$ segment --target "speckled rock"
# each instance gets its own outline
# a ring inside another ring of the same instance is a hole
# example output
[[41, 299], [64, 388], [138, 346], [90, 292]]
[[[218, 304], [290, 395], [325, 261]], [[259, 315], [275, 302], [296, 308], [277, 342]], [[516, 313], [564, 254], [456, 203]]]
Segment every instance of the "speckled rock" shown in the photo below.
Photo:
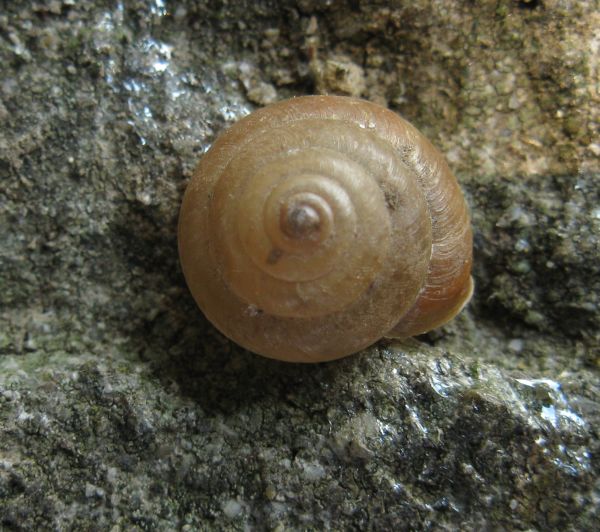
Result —
[[30, 372], [17, 372], [0, 385], [0, 483], [2, 524], [9, 529], [38, 529], [44, 523], [49, 529], [131, 527], [150, 530], [210, 526], [235, 529], [390, 529], [409, 523], [416, 529], [446, 528], [481, 529], [491, 522], [511, 529], [526, 525], [546, 529], [593, 522], [595, 500], [592, 493], [597, 445], [589, 440], [594, 431], [569, 401], [558, 381], [509, 376], [501, 371], [433, 349], [422, 349], [417, 343], [384, 346], [330, 365], [294, 366], [217, 348], [199, 358], [194, 352], [182, 353], [162, 368], [119, 361], [89, 361], [68, 372], [46, 365]]
[[[598, 123], [598, 1], [565, 0], [480, 2], [402, 1], [169, 2], [44, 0], [36, 2], [6, 2], [0, 13], [0, 345], [0, 530], [372, 530], [591, 529], [599, 517], [600, 220]], [[188, 293], [177, 262], [176, 227], [180, 199], [194, 165], [221, 129], [260, 104], [318, 90], [359, 94], [397, 110], [420, 128], [446, 153], [470, 200], [474, 221], [476, 296], [467, 311], [445, 328], [407, 343], [381, 343], [354, 357], [324, 365], [294, 366], [263, 359], [232, 345], [205, 321]]]

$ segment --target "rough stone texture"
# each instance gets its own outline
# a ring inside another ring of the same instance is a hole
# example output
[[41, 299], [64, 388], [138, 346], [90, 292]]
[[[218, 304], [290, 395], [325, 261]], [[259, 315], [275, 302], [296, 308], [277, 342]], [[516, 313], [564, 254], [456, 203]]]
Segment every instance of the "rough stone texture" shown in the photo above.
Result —
[[[3, 2], [0, 14], [0, 530], [336, 529], [591, 529], [599, 514], [598, 448], [600, 340], [599, 45], [600, 9], [597, 1], [423, 1], [149, 2]], [[184, 286], [176, 255], [176, 215], [186, 180], [198, 158], [222, 128], [261, 103], [318, 90], [362, 95], [395, 109], [422, 129], [445, 154], [465, 187], [474, 214], [477, 294], [467, 311], [448, 326], [417, 341], [380, 344], [355, 357], [326, 365], [296, 366], [260, 359], [229, 343], [203, 319]]]

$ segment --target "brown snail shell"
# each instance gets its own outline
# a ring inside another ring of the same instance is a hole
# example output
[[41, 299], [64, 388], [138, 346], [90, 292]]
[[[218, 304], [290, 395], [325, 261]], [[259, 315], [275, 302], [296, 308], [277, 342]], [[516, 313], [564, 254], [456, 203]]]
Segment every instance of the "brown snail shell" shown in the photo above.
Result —
[[307, 96], [276, 103], [248, 115], [222, 134], [200, 162], [185, 193], [179, 219], [179, 251], [185, 278], [198, 305], [219, 330], [241, 345], [264, 356], [293, 362], [316, 362], [341, 358], [373, 343], [382, 337], [407, 337], [426, 332], [452, 319], [471, 296], [472, 233], [466, 202], [442, 155], [410, 124], [391, 111], [367, 101], [337, 96]]

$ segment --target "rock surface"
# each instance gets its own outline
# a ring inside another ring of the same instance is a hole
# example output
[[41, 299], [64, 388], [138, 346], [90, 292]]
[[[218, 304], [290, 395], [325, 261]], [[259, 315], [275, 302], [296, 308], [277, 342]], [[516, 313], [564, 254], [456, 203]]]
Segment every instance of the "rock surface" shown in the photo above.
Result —
[[[556, 1], [444, 2], [433, 0], [410, 2], [291, 1], [281, 2], [77, 2], [50, 0], [7, 4], [0, 13], [0, 239], [0, 529], [17, 530], [376, 529], [591, 529], [599, 516], [598, 433], [599, 420], [600, 254], [598, 2]], [[297, 366], [261, 359], [228, 342], [205, 321], [186, 290], [177, 261], [176, 227], [179, 202], [194, 165], [219, 131], [260, 104], [317, 90], [360, 95], [391, 107], [416, 124], [446, 155], [469, 196], [475, 229], [476, 295], [468, 310], [451, 324], [416, 341], [381, 343], [354, 357], [325, 365]]]

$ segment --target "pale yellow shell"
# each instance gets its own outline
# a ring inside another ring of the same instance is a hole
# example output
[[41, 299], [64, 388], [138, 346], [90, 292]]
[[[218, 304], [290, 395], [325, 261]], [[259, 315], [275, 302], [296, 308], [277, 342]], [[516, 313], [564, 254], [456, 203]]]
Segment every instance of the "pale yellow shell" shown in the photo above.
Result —
[[439, 152], [411, 125], [391, 111], [366, 101], [334, 96], [308, 96], [280, 102], [254, 112], [223, 133], [200, 162], [185, 193], [179, 220], [179, 251], [184, 274], [194, 298], [209, 320], [223, 333], [251, 351], [277, 359], [300, 362], [318, 362], [342, 357], [364, 348], [383, 336], [404, 337], [425, 332], [450, 320], [471, 296], [472, 233], [466, 204], [457, 183]]

